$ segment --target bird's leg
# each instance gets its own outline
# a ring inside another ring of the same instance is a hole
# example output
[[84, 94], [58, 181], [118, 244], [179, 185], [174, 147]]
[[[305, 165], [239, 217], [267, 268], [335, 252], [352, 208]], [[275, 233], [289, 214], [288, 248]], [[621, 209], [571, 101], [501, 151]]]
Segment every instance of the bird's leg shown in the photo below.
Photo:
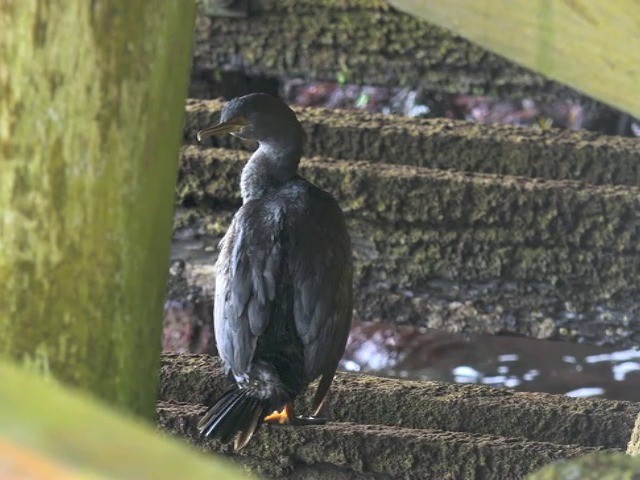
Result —
[[327, 419], [320, 417], [313, 417], [295, 416], [293, 405], [292, 403], [287, 403], [281, 412], [276, 411], [265, 417], [263, 421], [266, 423], [283, 425], [284, 424], [288, 424], [296, 426], [309, 425], [321, 425], [327, 423]]
[[291, 418], [293, 418], [293, 408], [291, 403], [287, 403], [284, 408], [280, 411], [275, 411], [269, 415], [268, 415], [262, 420], [266, 423], [277, 424], [286, 424], [291, 423]]

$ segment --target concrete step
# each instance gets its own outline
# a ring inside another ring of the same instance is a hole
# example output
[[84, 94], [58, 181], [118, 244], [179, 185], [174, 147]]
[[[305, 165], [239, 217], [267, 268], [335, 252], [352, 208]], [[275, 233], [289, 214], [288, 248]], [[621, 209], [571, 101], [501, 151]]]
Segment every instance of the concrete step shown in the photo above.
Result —
[[[545, 100], [574, 101], [589, 105], [594, 104], [577, 92], [512, 63], [438, 27], [392, 9], [385, 0], [353, 0], [336, 2], [332, 0], [252, 0], [249, 9], [238, 9], [238, 13], [248, 15], [232, 18], [207, 14], [207, 8], [201, 8], [197, 19], [191, 94], [207, 94], [208, 87], [223, 71], [237, 71], [255, 75], [335, 81], [350, 83], [404, 87], [444, 93], [464, 93]], [[247, 5], [246, 0], [234, 4]]]
[[[320, 156], [482, 173], [493, 173], [562, 180], [566, 179], [598, 184], [640, 185], [640, 142], [632, 138], [605, 136], [583, 131], [542, 130], [500, 125], [486, 125], [443, 119], [417, 119], [352, 111], [311, 108], [294, 108], [307, 133], [306, 156]], [[184, 144], [194, 143], [196, 131], [217, 122], [222, 103], [218, 100], [192, 100], [187, 101]], [[228, 148], [243, 148], [243, 143], [229, 135], [208, 141], [207, 145]]]
[[[631, 344], [640, 340], [640, 317], [634, 300], [640, 290], [638, 243], [640, 235], [640, 188], [583, 184], [576, 182], [469, 173], [316, 157], [302, 162], [301, 173], [336, 196], [347, 215], [353, 240], [356, 270], [356, 312], [359, 319], [392, 321], [460, 331], [519, 333], [542, 338], [571, 338], [593, 342]], [[222, 234], [239, 203], [238, 178], [248, 152], [187, 146], [183, 148], [177, 201], [199, 209], [200, 215], [188, 217], [211, 235], [203, 247], [210, 250], [195, 263], [211, 266], [215, 256], [213, 245]], [[210, 277], [200, 277], [204, 283], [211, 283]]]
[[[330, 419], [358, 424], [375, 424], [413, 429], [432, 429], [510, 437], [521, 437], [532, 441], [623, 449], [627, 447], [640, 407], [640, 403], [599, 399], [583, 399], [540, 393], [527, 393], [470, 384], [449, 384], [444, 382], [399, 380], [338, 371], [332, 386], [330, 399], [324, 412]], [[160, 400], [166, 402], [211, 405], [229, 384], [223, 373], [219, 358], [206, 355], [165, 354], [162, 359]], [[302, 413], [309, 409], [314, 389], [310, 389], [298, 402]]]
[[[333, 421], [321, 427], [265, 427], [236, 458], [261, 473], [276, 478], [422, 478], [516, 479], [546, 463], [581, 455], [605, 448], [625, 448], [640, 406], [634, 403], [570, 398], [552, 395], [520, 393], [472, 385], [452, 385], [436, 382], [410, 382], [342, 373], [337, 375], [326, 414]], [[186, 438], [209, 451], [231, 454], [230, 448], [198, 436], [195, 425], [205, 410], [222, 392], [226, 384], [219, 362], [209, 356], [164, 354], [163, 358], [159, 415], [161, 428]], [[308, 393], [299, 406], [303, 408], [311, 400]]]

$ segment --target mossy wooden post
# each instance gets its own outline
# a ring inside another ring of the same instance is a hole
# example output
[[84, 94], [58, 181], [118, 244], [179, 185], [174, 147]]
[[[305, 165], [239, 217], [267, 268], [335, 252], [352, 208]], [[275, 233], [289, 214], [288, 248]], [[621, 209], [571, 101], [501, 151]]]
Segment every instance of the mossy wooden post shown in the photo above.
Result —
[[640, 23], [640, 4], [634, 0], [603, 1], [599, 0], [475, 0], [390, 0], [391, 4], [402, 10], [459, 34], [475, 43], [547, 76], [564, 83], [593, 97], [636, 116], [640, 116], [640, 38], [638, 31]]
[[170, 240], [172, 207], [195, 12], [194, 2], [178, 0], [147, 2], [124, 0], [54, 0], [46, 1], [3, 0], [0, 13], [0, 352], [27, 366], [83, 388], [127, 410], [152, 418], [155, 404], [162, 321], [162, 306]]
[[247, 473], [233, 466], [221, 458], [208, 458], [193, 451], [185, 445], [160, 434], [151, 426], [120, 416], [77, 393], [19, 370], [0, 361], [0, 470], [3, 479], [25, 478], [55, 480], [117, 479], [190, 480], [213, 479], [217, 480], [250, 479]]

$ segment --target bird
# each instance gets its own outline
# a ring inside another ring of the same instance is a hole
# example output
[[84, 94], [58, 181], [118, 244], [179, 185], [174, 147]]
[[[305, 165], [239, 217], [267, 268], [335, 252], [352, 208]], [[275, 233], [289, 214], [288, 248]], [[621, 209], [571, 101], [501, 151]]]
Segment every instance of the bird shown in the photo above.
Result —
[[[235, 451], [244, 447], [263, 422], [298, 425], [324, 423], [325, 419], [318, 417], [331, 385], [338, 364], [346, 345], [352, 318], [353, 275], [351, 243], [344, 214], [333, 196], [300, 176], [298, 170], [306, 135], [294, 112], [281, 99], [262, 93], [254, 93], [230, 100], [222, 107], [220, 123], [197, 132], [198, 142], [210, 136], [229, 133], [242, 139], [257, 141], [258, 146], [242, 170], [240, 184], [242, 202], [220, 244], [215, 273], [214, 328], [218, 352], [232, 385], [201, 419], [198, 425], [200, 433], [225, 443], [232, 442]], [[316, 378], [320, 378], [312, 403], [312, 415], [305, 417], [295, 415], [294, 401]]]

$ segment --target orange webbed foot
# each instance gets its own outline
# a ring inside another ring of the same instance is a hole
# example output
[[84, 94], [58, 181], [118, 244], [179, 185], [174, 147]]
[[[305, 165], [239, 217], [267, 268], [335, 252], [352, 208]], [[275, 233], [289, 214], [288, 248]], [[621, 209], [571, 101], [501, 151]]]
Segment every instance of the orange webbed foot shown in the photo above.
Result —
[[290, 404], [286, 404], [284, 408], [280, 411], [275, 411], [271, 414], [266, 416], [263, 420], [266, 423], [283, 425], [284, 424], [290, 424], [293, 417], [292, 412], [292, 408]]
[[275, 411], [271, 414], [266, 416], [263, 420], [266, 423], [274, 425], [291, 425], [295, 426], [314, 425], [321, 425], [327, 423], [327, 419], [320, 417], [311, 417], [295, 416], [292, 404], [286, 404], [284, 408], [280, 411]]

